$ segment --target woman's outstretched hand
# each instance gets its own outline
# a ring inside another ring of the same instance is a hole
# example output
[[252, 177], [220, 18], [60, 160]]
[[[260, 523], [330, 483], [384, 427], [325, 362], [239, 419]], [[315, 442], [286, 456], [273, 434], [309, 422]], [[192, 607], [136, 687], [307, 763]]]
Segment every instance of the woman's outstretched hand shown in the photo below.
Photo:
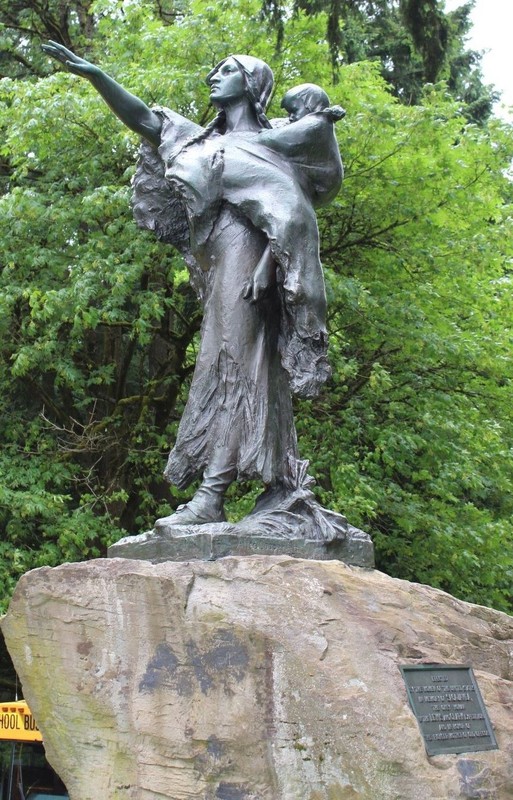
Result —
[[77, 56], [70, 50], [64, 46], [54, 41], [50, 41], [41, 47], [47, 55], [63, 64], [70, 72], [88, 79], [110, 108], [126, 126], [149, 141], [153, 146], [158, 147], [161, 142], [162, 119], [141, 100], [127, 91], [98, 67], [90, 62]]
[[75, 74], [89, 79], [98, 73], [98, 68], [88, 61], [77, 56], [70, 50], [57, 42], [50, 40], [48, 43], [41, 46], [43, 50], [47, 55], [64, 64], [69, 71]]

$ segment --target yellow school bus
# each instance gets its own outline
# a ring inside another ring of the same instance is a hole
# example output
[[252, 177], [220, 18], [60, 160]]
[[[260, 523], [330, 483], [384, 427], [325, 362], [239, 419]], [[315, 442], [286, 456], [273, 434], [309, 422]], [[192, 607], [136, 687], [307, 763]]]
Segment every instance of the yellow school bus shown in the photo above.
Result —
[[68, 797], [65, 786], [45, 759], [42, 735], [26, 702], [22, 700], [9, 702], [0, 702], [0, 800], [61, 800]]

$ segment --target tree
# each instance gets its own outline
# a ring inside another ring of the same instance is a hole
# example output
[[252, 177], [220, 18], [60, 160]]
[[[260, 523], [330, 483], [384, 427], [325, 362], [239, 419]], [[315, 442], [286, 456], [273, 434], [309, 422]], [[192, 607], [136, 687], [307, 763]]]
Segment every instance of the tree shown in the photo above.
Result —
[[[511, 610], [512, 562], [511, 554], [512, 420], [508, 397], [511, 389], [511, 185], [505, 173], [513, 154], [512, 130], [498, 121], [471, 126], [443, 84], [427, 86], [416, 107], [401, 103], [391, 94], [378, 61], [344, 65], [330, 97], [349, 111], [339, 130], [347, 177], [338, 201], [323, 213], [320, 222], [328, 288], [334, 377], [318, 400], [297, 403], [301, 453], [310, 458], [322, 500], [374, 535], [379, 566], [400, 577], [432, 583], [467, 599]], [[135, 227], [128, 201], [138, 142], [110, 113], [88, 84], [41, 61], [43, 77], [7, 78], [0, 82], [1, 175], [0, 216], [0, 387], [0, 523], [5, 531], [0, 548], [0, 569], [5, 601], [20, 574], [35, 566], [103, 555], [109, 541], [144, 529], [185, 498], [159, 478], [186, 396], [200, 314], [178, 254]], [[329, 46], [324, 39], [326, 17], [299, 12], [284, 22], [283, 48], [277, 54], [252, 0], [213, 6], [197, 0], [170, 24], [170, 11], [147, 1], [121, 5], [113, 0], [98, 0], [90, 7], [95, 27], [87, 52], [122, 83], [151, 103], [167, 103], [203, 123], [210, 115], [207, 87], [198, 80], [228, 51], [253, 53], [271, 62], [278, 82], [270, 116], [279, 114], [279, 101], [286, 88], [305, 80], [329, 85], [331, 70]], [[233, 516], [247, 511], [257, 486], [244, 498], [234, 489], [230, 509]]]
[[63, 0], [49, 0], [43, 3], [33, 0], [1, 0], [0, 5], [0, 77], [20, 78], [45, 75], [49, 73], [48, 63], [41, 52], [39, 43], [46, 38], [52, 38], [70, 47], [74, 44], [84, 43], [93, 35], [95, 26], [92, 12], [92, 0], [80, 0], [71, 4]]
[[[373, 530], [379, 565], [391, 574], [436, 585], [471, 600], [511, 609], [511, 559], [507, 553], [511, 539], [511, 411], [507, 396], [512, 385], [508, 354], [511, 331], [511, 183], [500, 173], [510, 158], [511, 131], [491, 122], [486, 132], [476, 126], [463, 126], [454, 104], [431, 89], [421, 107], [407, 111], [374, 95], [370, 114], [357, 79], [361, 66], [345, 72], [354, 92], [347, 119], [346, 153], [359, 140], [360, 144], [347, 161], [347, 177], [341, 200], [344, 226], [336, 227], [337, 209], [327, 212], [324, 259], [334, 297], [331, 325], [337, 345], [333, 357], [339, 370], [323, 409], [322, 434], [340, 458], [337, 466], [325, 461], [326, 497], [345, 498], [345, 513], [356, 523]], [[319, 431], [309, 427], [310, 447], [315, 448]]]
[[[401, 102], [408, 104], [421, 103], [424, 84], [445, 80], [453, 96], [463, 104], [464, 112], [468, 119], [481, 122], [488, 118], [497, 95], [492, 88], [483, 85], [479, 54], [466, 48], [465, 37], [470, 31], [472, 2], [465, 3], [451, 13], [446, 13], [442, 0], [328, 0], [295, 0], [294, 9], [312, 15], [326, 14], [326, 37], [329, 44], [334, 81], [338, 80], [341, 66], [365, 60], [375, 60], [381, 64], [381, 73]], [[276, 31], [278, 51], [283, 44], [285, 35], [285, 22], [290, 12], [289, 4], [278, 0], [263, 0], [262, 13]]]

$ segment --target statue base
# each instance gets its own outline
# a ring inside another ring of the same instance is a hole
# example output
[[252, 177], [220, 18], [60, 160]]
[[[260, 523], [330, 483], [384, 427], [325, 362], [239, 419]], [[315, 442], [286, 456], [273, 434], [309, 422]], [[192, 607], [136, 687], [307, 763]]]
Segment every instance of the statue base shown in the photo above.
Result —
[[154, 530], [142, 534], [123, 538], [108, 549], [108, 556], [152, 561], [153, 563], [197, 560], [214, 561], [225, 556], [280, 555], [319, 560], [339, 560], [349, 565], [371, 568], [375, 567], [373, 545], [369, 535], [349, 524], [344, 516], [319, 504], [310, 488], [312, 481], [306, 474], [307, 462], [301, 462], [296, 486], [276, 488], [264, 492], [258, 499], [252, 512], [237, 523], [221, 522], [201, 524], [180, 524], [179, 514], [157, 520]]
[[350, 565], [370, 568], [374, 566], [373, 546], [370, 537], [362, 531], [347, 524], [346, 534], [329, 541], [315, 540], [297, 536], [292, 538], [239, 530], [237, 525], [226, 523], [213, 523], [208, 525], [184, 526], [173, 525], [158, 527], [153, 530], [139, 535], [126, 537], [109, 547], [107, 556], [151, 561], [155, 563], [198, 560], [213, 561], [226, 556], [283, 555], [306, 559], [327, 560], [336, 559]]

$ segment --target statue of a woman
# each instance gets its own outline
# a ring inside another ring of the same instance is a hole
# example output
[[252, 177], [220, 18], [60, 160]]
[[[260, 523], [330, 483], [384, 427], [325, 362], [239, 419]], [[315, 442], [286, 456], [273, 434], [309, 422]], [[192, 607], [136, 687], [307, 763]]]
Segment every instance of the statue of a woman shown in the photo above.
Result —
[[274, 84], [269, 66], [255, 57], [234, 55], [220, 62], [207, 76], [211, 101], [219, 113], [205, 129], [167, 108], [151, 109], [95, 66], [52, 41], [43, 49], [75, 74], [88, 78], [121, 121], [143, 137], [140, 162], [134, 181], [134, 214], [139, 224], [154, 231], [163, 240], [174, 244], [183, 252], [191, 272], [191, 279], [204, 306], [200, 348], [188, 400], [165, 473], [168, 480], [183, 489], [200, 475], [203, 479], [192, 500], [159, 523], [174, 526], [224, 521], [223, 501], [226, 489], [236, 477], [261, 479], [266, 488], [264, 507], [270, 508], [273, 496], [281, 500], [298, 482], [299, 463], [290, 392], [313, 397], [330, 374], [326, 359], [325, 298], [314, 206], [329, 202], [341, 186], [342, 167], [333, 129], [333, 117], [325, 110], [306, 114], [298, 121], [273, 128], [264, 113]]

